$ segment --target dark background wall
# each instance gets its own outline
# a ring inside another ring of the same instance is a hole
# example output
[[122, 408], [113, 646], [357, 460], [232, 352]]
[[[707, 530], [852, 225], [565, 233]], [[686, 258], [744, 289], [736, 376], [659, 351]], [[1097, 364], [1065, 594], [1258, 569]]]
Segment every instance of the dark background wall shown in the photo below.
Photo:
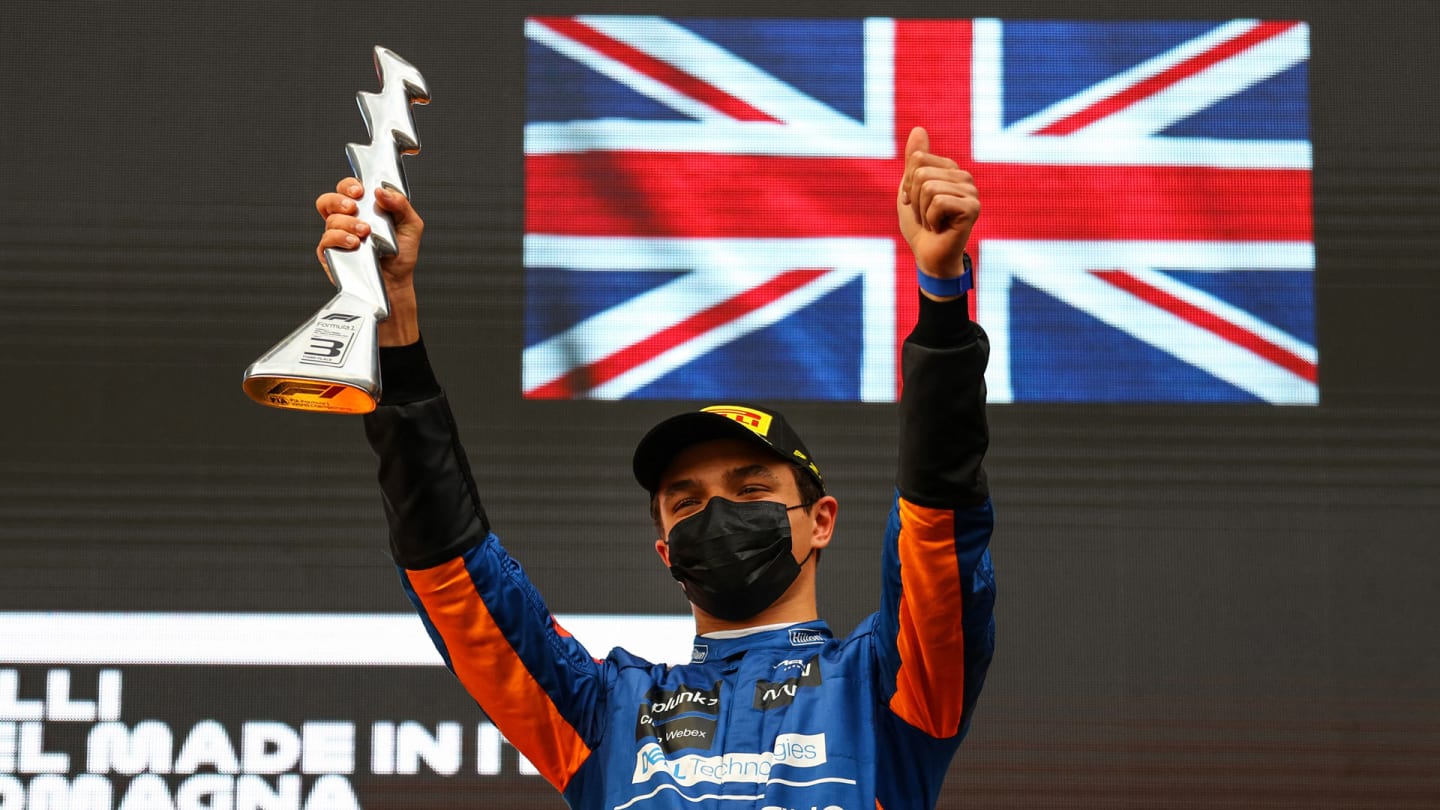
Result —
[[[635, 439], [675, 403], [526, 402], [520, 398], [524, 77], [522, 21], [527, 14], [660, 13], [687, 16], [848, 16], [1136, 19], [1298, 18], [1309, 22], [1320, 407], [1151, 406], [1009, 406], [993, 408], [992, 482], [1000, 520], [993, 551], [1001, 579], [1000, 649], [975, 728], [956, 763], [944, 807], [1430, 807], [1440, 802], [1440, 652], [1432, 626], [1440, 612], [1440, 384], [1435, 373], [1440, 169], [1433, 3], [1044, 3], [738, 3], [235, 4], [12, 4], [2, 21], [4, 190], [0, 195], [0, 371], [8, 382], [0, 447], [0, 611], [392, 612], [406, 610], [383, 552], [384, 530], [358, 420], [291, 414], [253, 406], [238, 390], [243, 367], [329, 297], [311, 251], [320, 226], [311, 202], [347, 171], [342, 144], [367, 137], [349, 97], [375, 85], [369, 47], [384, 43], [422, 68], [436, 101], [416, 114], [425, 152], [406, 167], [428, 225], [420, 280], [426, 342], [455, 405], [493, 521], [557, 612], [684, 613], [685, 603], [649, 550], [652, 532], [627, 466]], [[822, 610], [842, 632], [875, 607], [874, 572], [894, 457], [891, 405], [794, 404], [786, 412], [802, 426], [844, 506], [841, 537], [821, 568]], [[414, 717], [478, 719], [436, 669], [381, 676], [354, 669], [278, 680], [188, 670], [175, 676], [199, 707], [217, 682], [233, 706], [286, 706], [298, 716], [343, 694], [365, 705], [397, 690], [423, 695]], [[359, 794], [368, 808], [436, 804], [557, 806], [533, 777]], [[162, 684], [169, 675], [144, 670], [132, 682]]]

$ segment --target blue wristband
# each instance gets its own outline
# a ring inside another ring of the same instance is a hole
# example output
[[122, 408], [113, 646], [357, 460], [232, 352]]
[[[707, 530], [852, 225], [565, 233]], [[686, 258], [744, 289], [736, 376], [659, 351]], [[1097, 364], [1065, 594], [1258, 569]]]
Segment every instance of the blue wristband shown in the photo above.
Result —
[[973, 269], [970, 257], [967, 252], [962, 258], [964, 272], [958, 277], [943, 279], [928, 275], [917, 266], [917, 279], [920, 289], [933, 295], [942, 297], [957, 296], [968, 292], [973, 289]]

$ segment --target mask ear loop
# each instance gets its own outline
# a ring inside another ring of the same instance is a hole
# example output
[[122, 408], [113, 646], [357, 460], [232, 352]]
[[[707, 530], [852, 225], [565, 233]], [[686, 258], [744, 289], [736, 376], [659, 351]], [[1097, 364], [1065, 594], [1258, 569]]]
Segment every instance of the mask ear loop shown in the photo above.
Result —
[[[818, 500], [807, 502], [786, 508], [787, 513], [795, 509], [807, 509], [813, 506]], [[816, 552], [816, 548], [812, 546], [805, 557], [798, 564], [802, 569]]]

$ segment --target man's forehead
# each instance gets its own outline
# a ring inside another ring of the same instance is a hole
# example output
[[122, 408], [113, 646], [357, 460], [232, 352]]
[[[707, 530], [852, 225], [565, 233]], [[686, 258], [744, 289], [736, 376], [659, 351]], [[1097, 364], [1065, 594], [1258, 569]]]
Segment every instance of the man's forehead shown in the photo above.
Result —
[[736, 439], [715, 439], [694, 444], [678, 453], [662, 475], [660, 481], [660, 490], [668, 490], [678, 483], [697, 482], [703, 478], [722, 478], [740, 475], [763, 475], [779, 477], [777, 469], [788, 465], [771, 453], [753, 443]]

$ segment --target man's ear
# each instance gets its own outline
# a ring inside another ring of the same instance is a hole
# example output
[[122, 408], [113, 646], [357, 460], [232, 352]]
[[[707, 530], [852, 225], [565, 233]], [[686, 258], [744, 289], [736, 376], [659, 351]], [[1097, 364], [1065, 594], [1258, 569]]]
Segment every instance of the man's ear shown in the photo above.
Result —
[[660, 557], [667, 568], [670, 566], [668, 554], [669, 548], [664, 538], [660, 538], [655, 541], [655, 550]]
[[824, 496], [815, 502], [811, 508], [811, 515], [813, 523], [813, 528], [810, 547], [817, 549], [822, 549], [829, 545], [833, 534], [838, 513], [838, 501], [832, 496]]

